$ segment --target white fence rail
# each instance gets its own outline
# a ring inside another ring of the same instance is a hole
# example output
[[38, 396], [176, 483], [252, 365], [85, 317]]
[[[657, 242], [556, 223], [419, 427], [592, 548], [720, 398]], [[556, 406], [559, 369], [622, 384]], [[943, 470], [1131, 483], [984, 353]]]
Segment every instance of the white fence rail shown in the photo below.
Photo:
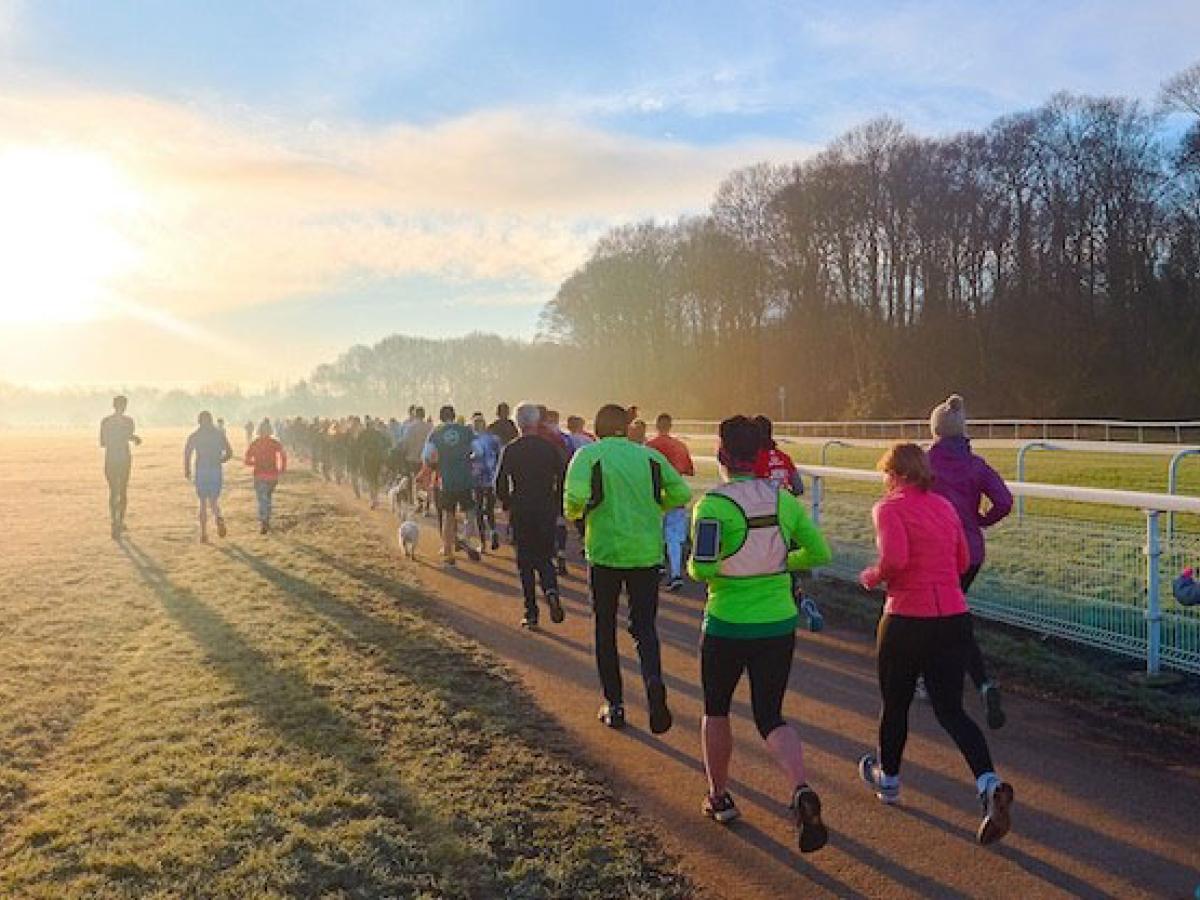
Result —
[[[972, 435], [979, 438], [1021, 440], [1025, 439], [1099, 441], [1121, 441], [1141, 443], [1200, 443], [1200, 420], [1142, 421], [1137, 420], [1097, 419], [971, 418], [970, 425]], [[928, 437], [928, 419], [899, 419], [893, 420], [805, 421], [782, 421], [774, 423], [776, 435], [795, 437], [830, 437], [896, 439]], [[676, 420], [677, 430], [698, 434], [715, 434], [719, 422], [707, 420]]]

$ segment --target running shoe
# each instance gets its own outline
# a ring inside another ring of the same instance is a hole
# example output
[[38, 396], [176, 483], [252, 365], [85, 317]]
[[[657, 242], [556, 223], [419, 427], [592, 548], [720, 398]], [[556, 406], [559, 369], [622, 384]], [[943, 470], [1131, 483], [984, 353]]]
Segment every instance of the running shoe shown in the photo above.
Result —
[[741, 815], [728, 790], [719, 797], [706, 796], [702, 806], [702, 813], [722, 825], [729, 824]]
[[1006, 722], [1006, 717], [1001, 704], [1001, 696], [998, 687], [989, 680], [980, 687], [980, 693], [986, 712], [986, 717], [989, 728], [994, 730], [1003, 727]]
[[677, 576], [677, 577], [671, 579], [668, 585], [668, 590], [673, 593], [677, 593], [681, 591], [684, 583], [682, 578]]
[[224, 538], [227, 536], [227, 529], [225, 521], [222, 517], [217, 517], [216, 520], [217, 531], [219, 537]]
[[1011, 807], [1015, 799], [1015, 792], [1011, 785], [996, 778], [980, 796], [984, 814], [977, 833], [977, 839], [980, 845], [989, 845], [1002, 839], [1011, 829]]
[[479, 562], [482, 557], [480, 551], [468, 545], [465, 550], [469, 559], [473, 562]]
[[819, 795], [805, 783], [796, 788], [790, 804], [798, 834], [799, 849], [803, 853], [812, 853], [824, 847], [828, 841], [828, 830], [821, 818], [822, 807]]
[[562, 623], [565, 618], [565, 613], [560, 600], [559, 594], [557, 590], [551, 590], [546, 592], [546, 598], [549, 608], [551, 621], [556, 624]]
[[498, 530], [493, 529], [491, 539], [491, 548], [494, 553], [500, 549], [500, 540]]
[[667, 732], [672, 727], [673, 718], [666, 702], [666, 688], [660, 681], [648, 686], [647, 691], [649, 710], [649, 722], [651, 733], [660, 734]]
[[601, 722], [608, 727], [615, 729], [623, 728], [625, 724], [625, 715], [623, 705], [619, 703], [612, 703], [606, 702], [599, 710], [598, 717]]
[[900, 797], [900, 783], [899, 776], [887, 777], [873, 755], [868, 753], [859, 760], [859, 772], [863, 781], [874, 790], [877, 798], [882, 802], [889, 805], [897, 803]]
[[824, 626], [824, 620], [819, 608], [815, 601], [811, 597], [803, 596], [800, 603], [800, 608], [807, 618], [809, 630], [814, 633], [821, 632]]
[[521, 621], [521, 627], [527, 630], [534, 631], [539, 630], [538, 619], [527, 614]]

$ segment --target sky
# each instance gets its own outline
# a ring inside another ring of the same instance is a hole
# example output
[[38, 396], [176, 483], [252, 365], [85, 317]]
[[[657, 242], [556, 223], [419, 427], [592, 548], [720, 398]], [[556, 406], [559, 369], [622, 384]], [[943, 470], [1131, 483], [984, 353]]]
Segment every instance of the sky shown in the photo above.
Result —
[[899, 117], [916, 133], [935, 135], [984, 126], [997, 116], [1037, 105], [1057, 90], [1153, 99], [1162, 80], [1200, 59], [1200, 2], [1153, 0], [752, 2], [441, 2], [274, 0], [0, 0], [0, 381], [40, 385], [261, 385], [295, 380], [350, 346], [398, 332], [444, 337], [479, 330], [532, 337], [540, 310], [606, 229], [628, 221], [703, 211], [722, 177], [741, 165], [802, 160], [851, 127], [883, 114]]

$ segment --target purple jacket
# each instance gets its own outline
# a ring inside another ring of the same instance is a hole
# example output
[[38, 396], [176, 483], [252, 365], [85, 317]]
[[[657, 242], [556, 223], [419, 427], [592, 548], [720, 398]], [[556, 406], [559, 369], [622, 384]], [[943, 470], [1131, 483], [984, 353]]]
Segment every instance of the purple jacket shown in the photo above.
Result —
[[[950, 500], [965, 529], [972, 567], [981, 564], [984, 558], [984, 541], [982, 529], [997, 523], [1010, 513], [1013, 503], [1013, 498], [1002, 477], [983, 459], [972, 452], [969, 440], [964, 437], [939, 438], [929, 450], [929, 459], [935, 478], [933, 490]], [[981, 497], [987, 497], [992, 506], [985, 515], [980, 513]]]

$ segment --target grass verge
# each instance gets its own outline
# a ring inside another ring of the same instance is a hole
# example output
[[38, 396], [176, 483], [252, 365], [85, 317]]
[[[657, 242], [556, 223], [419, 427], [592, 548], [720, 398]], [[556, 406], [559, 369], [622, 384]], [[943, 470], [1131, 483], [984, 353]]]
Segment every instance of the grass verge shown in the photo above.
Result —
[[[16, 502], [0, 507], [0, 524], [9, 528], [23, 571], [4, 574], [0, 606], [14, 627], [0, 635], [0, 689], [12, 700], [0, 740], [0, 896], [41, 898], [292, 897], [688, 897], [695, 891], [645, 825], [586, 767], [564, 731], [539, 708], [494, 656], [434, 620], [423, 598], [402, 580], [354, 513], [322, 497], [310, 477], [297, 471], [280, 487], [278, 532], [257, 536], [249, 480], [230, 472], [224, 501], [231, 538], [206, 547], [195, 544], [190, 525], [192, 497], [177, 468], [178, 439], [150, 435], [137, 460], [128, 541], [112, 544], [94, 478], [75, 483], [44, 478], [40, 469], [93, 472], [90, 446], [77, 441], [8, 443], [0, 475]], [[89, 514], [30, 517], [47, 485], [66, 508]]]

